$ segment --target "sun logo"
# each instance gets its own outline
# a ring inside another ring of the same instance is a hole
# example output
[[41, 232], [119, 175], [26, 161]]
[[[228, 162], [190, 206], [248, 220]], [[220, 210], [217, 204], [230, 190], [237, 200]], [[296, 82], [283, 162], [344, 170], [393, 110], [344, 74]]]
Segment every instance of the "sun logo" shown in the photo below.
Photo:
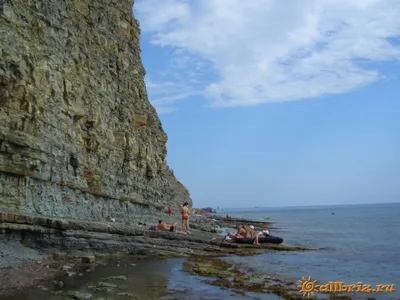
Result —
[[303, 297], [310, 297], [314, 295], [315, 294], [314, 291], [316, 288], [316, 284], [317, 280], [312, 281], [311, 276], [307, 277], [309, 278], [303, 277], [302, 276], [301, 280], [299, 280], [299, 284], [298, 287], [300, 290], [300, 292], [303, 292]]

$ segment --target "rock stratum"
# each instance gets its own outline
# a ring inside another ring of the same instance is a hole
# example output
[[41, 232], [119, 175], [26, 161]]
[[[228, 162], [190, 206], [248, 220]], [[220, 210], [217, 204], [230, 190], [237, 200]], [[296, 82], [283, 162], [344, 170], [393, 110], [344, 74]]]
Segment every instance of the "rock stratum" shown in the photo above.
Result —
[[191, 202], [189, 192], [174, 176], [166, 162], [166, 147], [167, 137], [155, 110], [148, 100], [144, 79], [145, 73], [140, 54], [140, 27], [132, 12], [132, 0], [48, 0], [44, 1], [18, 0], [1, 0], [0, 8], [0, 211], [10, 213], [98, 221], [115, 218], [117, 222], [153, 222], [158, 219], [166, 205], [177, 207], [185, 201]]

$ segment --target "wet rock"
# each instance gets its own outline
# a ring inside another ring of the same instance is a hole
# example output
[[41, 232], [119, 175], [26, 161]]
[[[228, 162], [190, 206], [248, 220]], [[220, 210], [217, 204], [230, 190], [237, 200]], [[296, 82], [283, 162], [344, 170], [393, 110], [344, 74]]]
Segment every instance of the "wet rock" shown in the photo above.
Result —
[[71, 277], [76, 275], [76, 272], [70, 271], [68, 271], [66, 272], [68, 277]]
[[54, 291], [53, 290], [52, 295], [59, 295], [63, 294], [63, 291], [59, 290], [60, 291]]
[[115, 288], [119, 287], [117, 285], [105, 282], [100, 282], [95, 286], [98, 287], [111, 288]]
[[67, 253], [61, 252], [57, 252], [53, 253], [53, 259], [58, 260], [66, 260], [67, 256]]
[[69, 291], [67, 294], [67, 296], [73, 299], [82, 300], [89, 300], [93, 299], [93, 296], [89, 293], [85, 293], [77, 291]]
[[[298, 292], [290, 292], [288, 288], [284, 285], [279, 283], [279, 284], [270, 285], [266, 290], [266, 292], [275, 294], [289, 300], [301, 300], [305, 298]], [[309, 299], [316, 299], [318, 298], [314, 297], [310, 296]]]
[[218, 259], [212, 259], [210, 258], [206, 260], [198, 258], [189, 259], [185, 260], [183, 267], [184, 271], [191, 274], [209, 277], [216, 277], [228, 269], [232, 266], [232, 264]]
[[191, 258], [184, 261], [183, 270], [187, 273], [204, 277], [213, 278], [205, 280], [206, 283], [212, 285], [217, 286], [223, 289], [232, 289], [242, 294], [246, 292], [261, 293], [273, 293], [282, 296], [286, 299], [300, 299], [298, 293], [292, 293], [292, 290], [286, 285], [281, 284], [276, 281], [271, 285], [267, 284], [269, 280], [266, 280], [262, 274], [243, 268], [238, 267], [232, 263], [216, 258]]
[[97, 292], [102, 292], [109, 293], [114, 292], [114, 289], [113, 288], [101, 287], [97, 287], [93, 289], [93, 290]]
[[121, 298], [125, 298], [134, 299], [134, 295], [130, 293], [117, 293], [117, 297]]
[[97, 286], [91, 286], [87, 287], [94, 290], [94, 291], [107, 292], [107, 293], [112, 292], [118, 287], [117, 285], [105, 282], [100, 282], [95, 285]]
[[58, 281], [54, 280], [53, 283], [56, 287], [61, 288], [65, 287], [64, 286], [64, 282], [62, 281]]
[[82, 257], [81, 261], [83, 262], [81, 263], [94, 263], [95, 261], [95, 256], [84, 256], [86, 257]]
[[110, 276], [103, 279], [104, 281], [108, 281], [121, 280], [126, 280], [127, 278], [126, 276], [122, 275], [118, 276]]
[[61, 268], [65, 271], [68, 271], [72, 269], [74, 267], [67, 265], [66, 265]]

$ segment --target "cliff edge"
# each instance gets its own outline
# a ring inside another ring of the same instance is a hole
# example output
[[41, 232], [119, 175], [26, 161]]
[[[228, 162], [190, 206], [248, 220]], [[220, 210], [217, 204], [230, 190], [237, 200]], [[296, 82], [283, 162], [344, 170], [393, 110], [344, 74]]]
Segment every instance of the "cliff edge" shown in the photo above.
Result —
[[155, 110], [148, 100], [144, 81], [145, 71], [140, 58], [139, 25], [132, 15], [132, 0], [49, 0], [45, 1], [3, 0], [0, 5], [0, 211], [10, 213], [36, 215], [86, 220], [103, 220], [114, 217], [118, 222], [153, 222], [160, 217], [165, 206], [171, 204], [176, 208], [185, 201], [191, 202], [189, 192], [174, 176], [166, 162], [166, 147], [167, 137]]

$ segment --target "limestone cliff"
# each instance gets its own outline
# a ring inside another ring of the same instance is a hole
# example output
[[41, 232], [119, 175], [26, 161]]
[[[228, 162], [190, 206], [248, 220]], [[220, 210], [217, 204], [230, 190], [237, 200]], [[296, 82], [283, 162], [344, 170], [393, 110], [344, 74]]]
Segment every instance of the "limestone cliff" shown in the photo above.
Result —
[[110, 217], [120, 221], [142, 221], [151, 222], [160, 216], [162, 207], [170, 203], [175, 207], [190, 199], [188, 191], [174, 176], [166, 163], [166, 135], [155, 110], [148, 101], [144, 80], [145, 72], [140, 58], [139, 25], [132, 15], [132, 0], [0, 0], [0, 7], [0, 211], [14, 213], [64, 217], [89, 220], [103, 220]]

